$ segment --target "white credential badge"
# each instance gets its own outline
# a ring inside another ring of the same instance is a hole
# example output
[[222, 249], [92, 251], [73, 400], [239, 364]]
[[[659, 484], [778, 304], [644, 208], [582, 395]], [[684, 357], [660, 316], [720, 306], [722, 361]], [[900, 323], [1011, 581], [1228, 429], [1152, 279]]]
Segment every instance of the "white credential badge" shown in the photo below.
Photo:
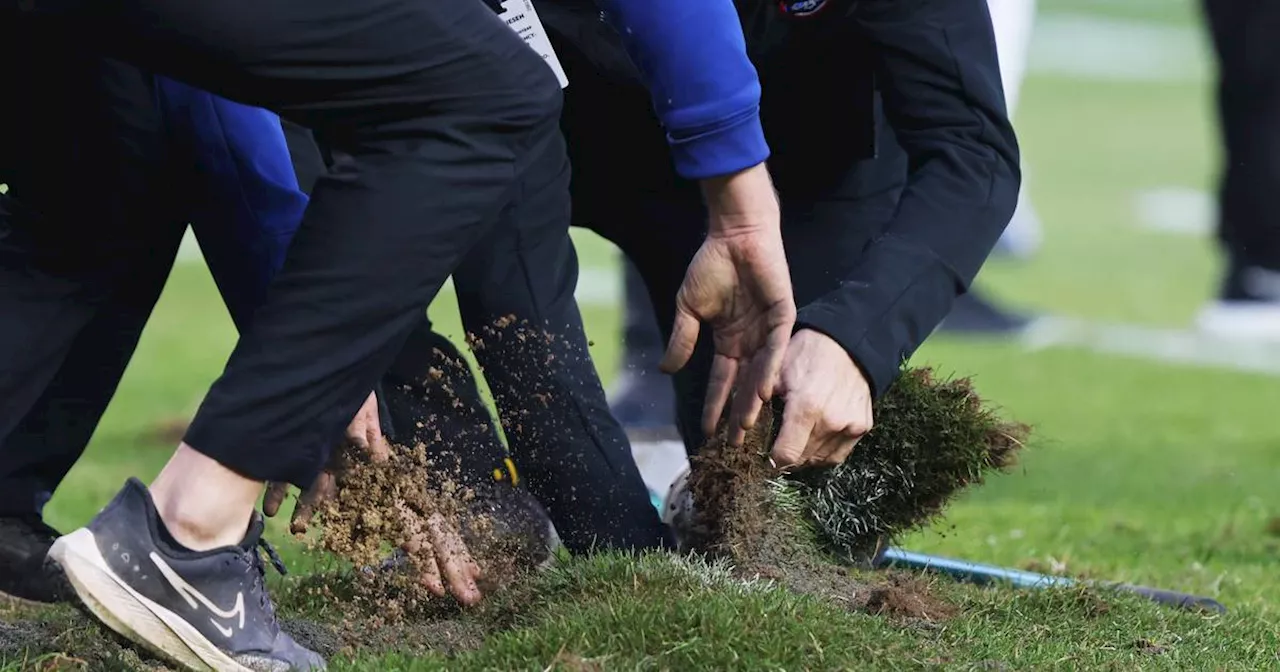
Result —
[[568, 86], [568, 79], [554, 51], [544, 28], [536, 12], [531, 0], [501, 0], [502, 11], [498, 16], [537, 53], [541, 56], [555, 74], [562, 88]]

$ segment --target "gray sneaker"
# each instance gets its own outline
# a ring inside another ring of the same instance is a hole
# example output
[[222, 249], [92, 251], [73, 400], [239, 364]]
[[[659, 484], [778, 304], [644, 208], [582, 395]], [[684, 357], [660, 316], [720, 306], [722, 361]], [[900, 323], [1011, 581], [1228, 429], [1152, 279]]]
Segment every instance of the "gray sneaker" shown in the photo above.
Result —
[[277, 569], [283, 570], [282, 562], [262, 539], [263, 520], [256, 514], [241, 545], [197, 552], [179, 546], [164, 528], [146, 486], [131, 478], [113, 501], [86, 526], [57, 539], [48, 556], [63, 569], [77, 595], [92, 614], [117, 633], [184, 669], [221, 672], [284, 672], [290, 670], [324, 670], [325, 664], [319, 655], [297, 644], [280, 629], [265, 583], [265, 568], [258, 547], [264, 547]]

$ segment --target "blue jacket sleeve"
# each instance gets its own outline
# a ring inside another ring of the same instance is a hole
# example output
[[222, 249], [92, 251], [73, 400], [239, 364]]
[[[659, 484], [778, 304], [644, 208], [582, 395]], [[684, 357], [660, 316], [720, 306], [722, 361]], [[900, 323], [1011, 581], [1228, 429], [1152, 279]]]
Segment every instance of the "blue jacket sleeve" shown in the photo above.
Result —
[[254, 311], [263, 303], [269, 282], [282, 265], [289, 244], [300, 223], [309, 198], [300, 190], [278, 116], [271, 112], [230, 101], [172, 80], [157, 78], [157, 90], [179, 166], [189, 170], [192, 196], [189, 217], [201, 250], [236, 325], [242, 332]]
[[770, 155], [758, 114], [761, 91], [757, 74], [748, 57], [739, 19], [733, 0], [599, 0], [601, 7], [622, 38], [625, 47], [642, 74], [652, 96], [656, 112], [666, 129], [677, 171], [687, 179], [700, 179], [733, 173], [763, 162]]

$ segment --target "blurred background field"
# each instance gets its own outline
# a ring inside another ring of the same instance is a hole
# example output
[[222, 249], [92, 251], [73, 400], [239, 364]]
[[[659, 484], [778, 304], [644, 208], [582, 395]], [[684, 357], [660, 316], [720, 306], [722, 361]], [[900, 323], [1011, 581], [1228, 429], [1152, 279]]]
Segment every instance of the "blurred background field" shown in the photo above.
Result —
[[[985, 397], [1037, 430], [1019, 472], [995, 480], [953, 507], [946, 522], [901, 541], [908, 548], [1000, 564], [1154, 585], [1204, 594], [1275, 623], [1280, 581], [1280, 360], [1275, 349], [1226, 348], [1197, 339], [1190, 331], [1192, 316], [1215, 293], [1219, 260], [1212, 239], [1212, 185], [1219, 161], [1210, 93], [1212, 69], [1197, 7], [1186, 0], [1042, 0], [1030, 67], [1017, 116], [1032, 197], [1045, 225], [1044, 249], [1028, 262], [992, 261], [979, 282], [1007, 303], [1053, 318], [1024, 338], [1010, 341], [935, 338], [912, 360], [954, 375], [972, 376]], [[190, 246], [176, 270], [119, 393], [88, 453], [51, 503], [48, 521], [64, 530], [85, 521], [133, 474], [147, 478], [155, 474], [175, 443], [164, 430], [190, 416], [234, 344], [235, 333], [195, 248]], [[621, 281], [615, 253], [603, 241], [580, 234], [580, 297], [594, 345], [593, 354], [607, 384], [614, 377], [618, 357]], [[443, 331], [462, 336], [448, 291], [431, 310]]]

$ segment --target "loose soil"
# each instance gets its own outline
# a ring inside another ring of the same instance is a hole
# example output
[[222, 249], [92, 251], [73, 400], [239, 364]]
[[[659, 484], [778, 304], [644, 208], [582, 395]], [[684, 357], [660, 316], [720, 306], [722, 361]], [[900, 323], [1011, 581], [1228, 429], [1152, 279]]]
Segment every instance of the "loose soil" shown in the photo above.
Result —
[[340, 479], [340, 494], [322, 510], [322, 531], [315, 542], [320, 548], [348, 562], [356, 571], [312, 580], [307, 587], [318, 598], [326, 598], [326, 593], [339, 595], [353, 610], [346, 627], [384, 631], [407, 621], [433, 619], [456, 612], [458, 606], [451, 598], [434, 596], [420, 579], [425, 569], [453, 552], [432, 544], [432, 528], [456, 530], [483, 574], [478, 586], [487, 597], [518, 581], [548, 559], [551, 552], [540, 519], [526, 515], [515, 498], [529, 496], [506, 483], [478, 486], [461, 485], [463, 479], [436, 465], [423, 444], [412, 447], [394, 446], [389, 462], [376, 464], [352, 458]]

